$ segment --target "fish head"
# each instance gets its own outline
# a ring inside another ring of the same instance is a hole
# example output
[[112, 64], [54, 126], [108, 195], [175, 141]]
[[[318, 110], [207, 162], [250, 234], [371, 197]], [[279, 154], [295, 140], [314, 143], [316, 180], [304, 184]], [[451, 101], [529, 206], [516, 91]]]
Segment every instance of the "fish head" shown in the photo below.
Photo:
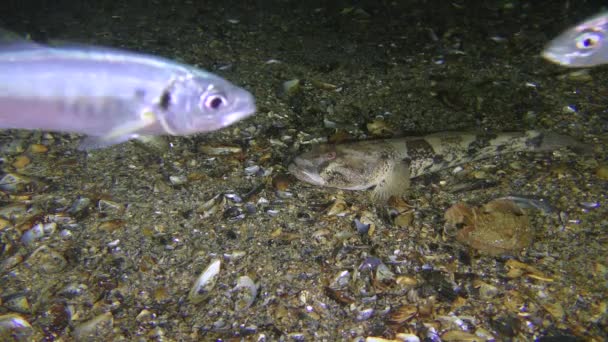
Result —
[[568, 29], [550, 42], [544, 49], [540, 55], [546, 59], [554, 63], [569, 67], [589, 67], [598, 65], [608, 63], [608, 44], [607, 40], [608, 18], [608, 12], [604, 12], [585, 21], [572, 28]]
[[200, 72], [174, 81], [161, 97], [160, 104], [164, 114], [160, 119], [161, 123], [167, 134], [176, 135], [186, 135], [214, 131], [228, 126], [255, 113], [256, 107], [253, 95], [244, 89], [240, 88], [217, 76], [207, 73]]
[[381, 173], [378, 171], [384, 168], [386, 159], [382, 155], [380, 147], [377, 149], [363, 141], [359, 143], [333, 145], [329, 144], [315, 146], [311, 150], [296, 157], [288, 168], [291, 174], [300, 180], [314, 185], [349, 190], [361, 190], [370, 188], [378, 183], [377, 175]]

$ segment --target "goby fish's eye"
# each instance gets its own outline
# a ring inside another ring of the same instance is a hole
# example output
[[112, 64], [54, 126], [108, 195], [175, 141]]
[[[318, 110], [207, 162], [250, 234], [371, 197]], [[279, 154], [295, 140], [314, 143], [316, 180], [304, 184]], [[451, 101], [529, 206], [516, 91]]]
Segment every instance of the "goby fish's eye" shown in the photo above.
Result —
[[203, 108], [201, 109], [207, 110], [216, 111], [223, 108], [227, 102], [226, 98], [220, 94], [209, 94], [202, 99], [201, 104]]
[[593, 49], [598, 45], [599, 45], [601, 39], [601, 35], [599, 33], [595, 32], [584, 32], [576, 38], [576, 47], [579, 49], [584, 50], [588, 50]]

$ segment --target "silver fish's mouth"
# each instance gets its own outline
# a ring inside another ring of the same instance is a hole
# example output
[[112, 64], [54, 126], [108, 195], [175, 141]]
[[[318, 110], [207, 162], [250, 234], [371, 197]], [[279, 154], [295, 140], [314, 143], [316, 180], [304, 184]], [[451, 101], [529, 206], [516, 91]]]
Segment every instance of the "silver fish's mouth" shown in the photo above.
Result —
[[570, 65], [571, 63], [571, 59], [569, 55], [564, 53], [561, 51], [550, 50], [546, 50], [541, 53], [542, 57], [551, 62], [556, 64], [563, 65]]
[[257, 109], [255, 104], [255, 100], [252, 94], [245, 90], [239, 89], [241, 92], [236, 95], [237, 100], [233, 105], [231, 109], [229, 114], [225, 115], [222, 121], [224, 126], [228, 126], [234, 123], [252, 115], [256, 112]]
[[293, 161], [288, 167], [289, 172], [301, 181], [313, 184], [313, 185], [324, 186], [326, 182], [318, 173], [316, 169], [311, 162], [301, 158], [296, 157]]

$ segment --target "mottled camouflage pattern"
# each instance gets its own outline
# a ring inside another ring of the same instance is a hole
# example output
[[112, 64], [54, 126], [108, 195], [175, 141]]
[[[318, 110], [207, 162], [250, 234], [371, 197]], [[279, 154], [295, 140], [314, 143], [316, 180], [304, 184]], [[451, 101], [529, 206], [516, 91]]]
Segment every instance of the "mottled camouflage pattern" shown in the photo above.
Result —
[[365, 141], [333, 145], [321, 145], [295, 158], [289, 169], [292, 174], [302, 181], [321, 186], [350, 190], [362, 190], [375, 186], [373, 197], [378, 200], [384, 200], [393, 195], [401, 195], [408, 190], [410, 179], [464, 163], [491, 157], [496, 155], [521, 151], [530, 151], [534, 152], [549, 151], [565, 146], [582, 147], [580, 143], [567, 136], [535, 131], [494, 134], [477, 134], [461, 132], [447, 132], [418, 137]]

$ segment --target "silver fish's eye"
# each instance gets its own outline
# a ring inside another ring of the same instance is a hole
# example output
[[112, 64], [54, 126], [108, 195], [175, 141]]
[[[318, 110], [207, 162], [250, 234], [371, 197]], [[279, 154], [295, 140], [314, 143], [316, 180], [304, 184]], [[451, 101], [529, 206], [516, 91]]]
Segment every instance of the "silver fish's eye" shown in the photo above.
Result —
[[227, 102], [226, 98], [223, 96], [219, 94], [211, 94], [206, 96], [202, 99], [202, 103], [203, 109], [209, 110], [213, 110], [213, 111], [221, 109]]
[[585, 50], [593, 49], [599, 44], [601, 39], [601, 35], [596, 32], [585, 32], [576, 38], [576, 46], [578, 49]]

